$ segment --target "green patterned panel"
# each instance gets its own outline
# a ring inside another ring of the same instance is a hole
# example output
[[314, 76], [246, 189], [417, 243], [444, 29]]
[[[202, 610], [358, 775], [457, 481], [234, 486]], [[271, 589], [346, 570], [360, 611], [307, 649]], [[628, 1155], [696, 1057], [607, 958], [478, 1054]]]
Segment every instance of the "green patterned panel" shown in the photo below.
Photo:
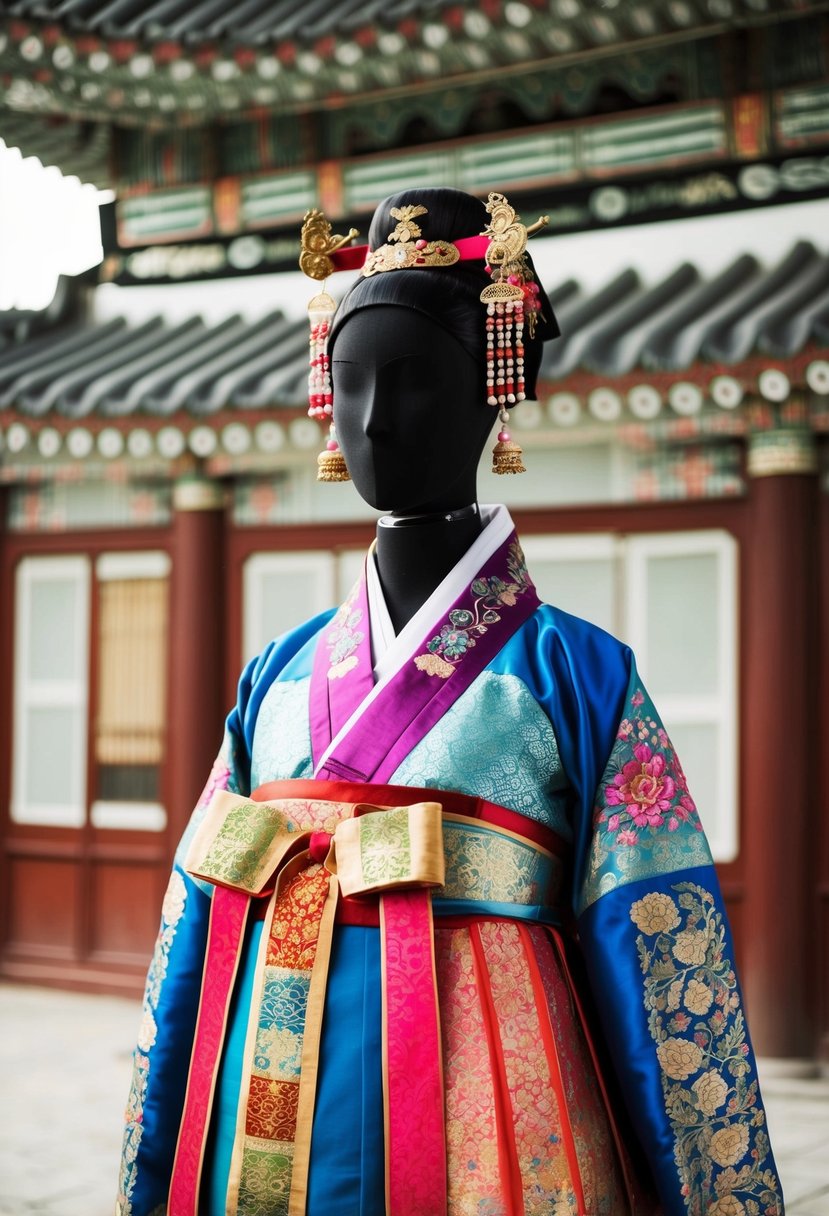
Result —
[[574, 130], [561, 133], [547, 132], [526, 136], [482, 142], [460, 149], [458, 153], [458, 177], [461, 188], [473, 191], [498, 185], [499, 189], [507, 187], [510, 182], [526, 182], [544, 180], [572, 173], [576, 167], [576, 139]]
[[685, 110], [608, 122], [584, 131], [581, 138], [583, 168], [591, 170], [650, 165], [693, 159], [702, 159], [727, 150], [727, 127], [723, 107], [717, 103]]
[[316, 203], [316, 174], [308, 171], [254, 179], [244, 182], [242, 186], [241, 207], [241, 226], [261, 226], [302, 214]]
[[824, 144], [829, 140], [829, 83], [810, 87], [786, 90], [779, 94], [777, 100], [776, 133], [781, 143], [788, 146], [801, 146], [814, 143]]
[[367, 814], [360, 819], [360, 851], [364, 884], [386, 883], [407, 878], [411, 870], [411, 860], [408, 809], [403, 807], [401, 810]]
[[149, 195], [119, 200], [117, 207], [119, 235], [123, 242], [138, 244], [164, 238], [179, 238], [212, 233], [213, 225], [211, 188], [206, 185], [180, 190], [164, 190]]
[[449, 152], [431, 152], [422, 154], [394, 156], [346, 165], [343, 176], [345, 210], [373, 206], [382, 199], [400, 189], [402, 185], [420, 182], [435, 186], [456, 186], [456, 175], [453, 155]]

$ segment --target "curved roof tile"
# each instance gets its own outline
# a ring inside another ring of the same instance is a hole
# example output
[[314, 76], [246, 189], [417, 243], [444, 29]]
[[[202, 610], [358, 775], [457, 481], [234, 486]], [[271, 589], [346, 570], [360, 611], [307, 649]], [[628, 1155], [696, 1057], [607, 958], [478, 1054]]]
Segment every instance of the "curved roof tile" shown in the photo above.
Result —
[[790, 294], [799, 276], [819, 257], [812, 243], [802, 241], [797, 243], [778, 266], [757, 276], [744, 292], [738, 292], [712, 325], [708, 326], [701, 348], [705, 358], [727, 362], [737, 362], [746, 356], [757, 343], [758, 329], [769, 307], [774, 307], [781, 293]]
[[759, 271], [759, 263], [750, 255], [742, 255], [723, 272], [708, 282], [700, 282], [694, 290], [678, 299], [677, 306], [651, 330], [642, 348], [641, 359], [643, 366], [654, 369], [687, 367], [697, 358], [706, 332], [706, 325], [714, 310], [740, 288], [745, 286]]
[[84, 415], [97, 411], [107, 416], [117, 416], [128, 413], [141, 404], [141, 392], [134, 393], [135, 385], [152, 373], [155, 368], [166, 369], [171, 361], [184, 351], [191, 348], [209, 332], [200, 318], [193, 318], [169, 330], [161, 341], [157, 339], [150, 351], [126, 361], [119, 361], [112, 371], [87, 382], [78, 401], [77, 414]]

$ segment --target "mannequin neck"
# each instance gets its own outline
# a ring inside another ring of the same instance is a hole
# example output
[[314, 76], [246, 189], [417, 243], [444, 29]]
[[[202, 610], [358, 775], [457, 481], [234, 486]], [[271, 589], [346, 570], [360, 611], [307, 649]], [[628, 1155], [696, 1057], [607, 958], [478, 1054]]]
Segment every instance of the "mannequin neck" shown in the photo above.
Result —
[[426, 513], [404, 513], [385, 516], [378, 521], [376, 556], [378, 574], [395, 633], [400, 631], [472, 545], [483, 527], [477, 502], [453, 511]]

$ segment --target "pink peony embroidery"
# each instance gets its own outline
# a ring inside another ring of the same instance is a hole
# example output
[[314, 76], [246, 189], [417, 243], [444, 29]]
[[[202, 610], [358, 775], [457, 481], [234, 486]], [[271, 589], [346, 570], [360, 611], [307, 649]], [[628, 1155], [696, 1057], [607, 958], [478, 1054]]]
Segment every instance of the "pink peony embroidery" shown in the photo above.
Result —
[[[602, 870], [618, 863], [629, 877], [635, 870], [634, 861], [648, 864], [653, 850], [660, 850], [660, 866], [669, 855], [673, 861], [710, 863], [710, 857], [695, 804], [688, 791], [683, 772], [669, 739], [644, 690], [635, 686], [627, 703], [628, 716], [622, 717], [594, 806], [591, 881]], [[596, 883], [595, 896], [600, 892]]]
[[614, 784], [606, 790], [606, 800], [612, 806], [624, 806], [637, 826], [660, 826], [664, 821], [664, 814], [669, 811], [676, 791], [675, 780], [666, 772], [667, 766], [664, 756], [659, 753], [654, 754], [649, 744], [639, 743], [632, 748], [636, 759], [627, 763], [613, 779]]

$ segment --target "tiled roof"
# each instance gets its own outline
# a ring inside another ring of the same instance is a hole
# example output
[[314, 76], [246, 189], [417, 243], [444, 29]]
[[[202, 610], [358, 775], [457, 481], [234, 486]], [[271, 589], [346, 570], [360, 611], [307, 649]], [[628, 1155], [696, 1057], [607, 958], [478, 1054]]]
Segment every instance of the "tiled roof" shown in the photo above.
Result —
[[[289, 321], [277, 312], [252, 323], [235, 316], [210, 326], [197, 317], [171, 326], [159, 317], [134, 326], [121, 319], [90, 325], [73, 323], [0, 348], [0, 409], [33, 419], [125, 419], [134, 415], [162, 419], [183, 413], [203, 419], [230, 411], [254, 411], [275, 407], [299, 410], [303, 406], [307, 369], [307, 322]], [[755, 355], [783, 361], [810, 347], [829, 347], [829, 256], [800, 241], [778, 265], [764, 269], [753, 256], [741, 256], [721, 274], [706, 280], [687, 262], [655, 285], [644, 287], [635, 271], [626, 270], [598, 292], [584, 293], [572, 279], [548, 292], [561, 324], [562, 337], [546, 347], [540, 378], [548, 391], [577, 374], [589, 373], [609, 378], [675, 372], [679, 380], [685, 368], [714, 366], [718, 373]]]
[[[332, 100], [339, 106], [369, 96], [497, 76], [536, 67], [545, 72], [587, 62], [599, 64], [630, 49], [638, 58], [627, 67], [623, 84], [640, 98], [645, 78], [655, 74], [650, 57], [666, 55], [668, 43], [683, 47], [689, 40], [714, 38], [731, 29], [823, 13], [822, 0], [659, 0], [623, 4], [593, 0], [348, 0], [62, 0], [0, 0], [0, 76], [4, 81], [3, 108], [35, 114], [65, 114], [107, 123], [113, 114], [130, 115], [129, 125], [169, 126], [177, 114], [196, 126], [220, 115], [314, 109]], [[580, 93], [579, 71], [550, 85], [556, 94]], [[654, 81], [643, 90], [652, 97]]]
[[43, 19], [59, 23], [66, 28], [116, 38], [198, 42], [226, 38], [245, 46], [293, 39], [308, 46], [328, 37], [346, 39], [369, 28], [379, 33], [403, 26], [415, 34], [422, 25], [437, 23], [463, 30], [465, 15], [476, 14], [467, 31], [480, 38], [500, 24], [520, 30], [541, 16], [552, 29], [559, 23], [572, 31], [573, 40], [600, 46], [630, 38], [717, 25], [730, 19], [755, 19], [759, 12], [804, 7], [802, 1], [766, 0], [761, 9], [756, 0], [652, 0], [646, 5], [599, 5], [588, 0], [557, 0], [549, 6], [526, 0], [504, 4], [491, 0], [473, 4], [462, 0], [348, 0], [235, 0], [12, 0], [1, 8], [14, 17]]
[[801, 240], [777, 266], [764, 269], [752, 255], [742, 255], [718, 276], [705, 281], [694, 266], [686, 262], [658, 284], [645, 288], [633, 270], [623, 272], [597, 294], [583, 295], [573, 283], [560, 288], [554, 301], [563, 337], [547, 346], [542, 367], [543, 379], [559, 381], [578, 368], [610, 375], [622, 375], [636, 368], [672, 370], [686, 368], [698, 360], [735, 365], [756, 351], [781, 358], [795, 354], [811, 341], [829, 344], [829, 255], [819, 253], [811, 243]]

